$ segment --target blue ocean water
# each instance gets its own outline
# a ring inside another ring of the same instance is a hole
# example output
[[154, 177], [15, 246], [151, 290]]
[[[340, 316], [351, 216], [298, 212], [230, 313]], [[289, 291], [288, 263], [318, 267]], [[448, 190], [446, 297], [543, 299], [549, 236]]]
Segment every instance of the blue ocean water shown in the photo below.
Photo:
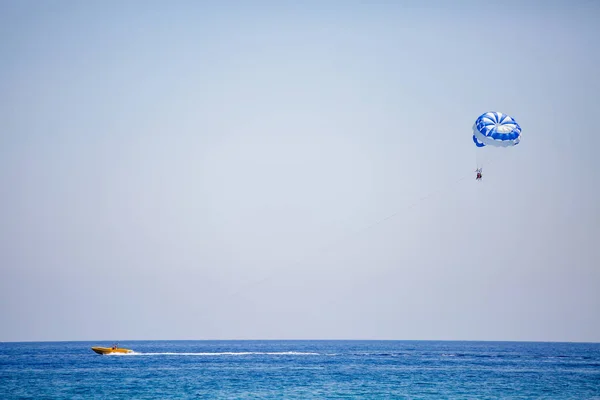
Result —
[[96, 355], [90, 346], [111, 346], [106, 342], [0, 343], [0, 399], [335, 399], [340, 398], [391, 399], [488, 399], [507, 398], [530, 399], [600, 399], [600, 344], [566, 343], [404, 341], [403, 341], [133, 341], [120, 343], [120, 347], [131, 348], [136, 353], [127, 355]]

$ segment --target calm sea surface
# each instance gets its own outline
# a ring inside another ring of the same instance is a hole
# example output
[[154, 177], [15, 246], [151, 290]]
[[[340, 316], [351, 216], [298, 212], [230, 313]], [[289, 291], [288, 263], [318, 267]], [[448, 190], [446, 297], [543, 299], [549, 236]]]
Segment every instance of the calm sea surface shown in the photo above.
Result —
[[132, 341], [120, 343], [121, 347], [133, 349], [135, 354], [100, 356], [91, 351], [90, 346], [111, 346], [109, 342], [0, 343], [0, 399], [293, 399], [371, 398], [376, 399], [491, 399], [504, 398], [527, 399], [600, 399], [600, 344], [491, 342], [381, 341]]

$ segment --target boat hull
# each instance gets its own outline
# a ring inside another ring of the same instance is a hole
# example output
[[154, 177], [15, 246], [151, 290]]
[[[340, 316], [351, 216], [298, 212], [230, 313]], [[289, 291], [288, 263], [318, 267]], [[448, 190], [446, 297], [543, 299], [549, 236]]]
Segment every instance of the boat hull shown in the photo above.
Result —
[[98, 354], [102, 354], [103, 355], [107, 354], [120, 353], [132, 353], [133, 351], [128, 349], [120, 348], [116, 348], [116, 349], [109, 347], [92, 347], [91, 349]]

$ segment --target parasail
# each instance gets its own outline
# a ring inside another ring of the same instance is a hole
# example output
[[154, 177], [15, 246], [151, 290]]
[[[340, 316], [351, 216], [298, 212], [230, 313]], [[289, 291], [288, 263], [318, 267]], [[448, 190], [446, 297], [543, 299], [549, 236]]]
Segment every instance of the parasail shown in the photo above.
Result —
[[498, 147], [508, 147], [517, 145], [520, 141], [521, 137], [521, 128], [514, 118], [506, 114], [499, 112], [486, 112], [477, 118], [473, 127], [473, 141], [477, 147], [491, 146]]

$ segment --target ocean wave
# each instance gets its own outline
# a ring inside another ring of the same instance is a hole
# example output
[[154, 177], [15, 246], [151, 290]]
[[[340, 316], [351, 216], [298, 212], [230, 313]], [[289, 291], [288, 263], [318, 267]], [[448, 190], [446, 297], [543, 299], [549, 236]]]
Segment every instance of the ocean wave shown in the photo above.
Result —
[[401, 352], [354, 352], [349, 354], [355, 356], [376, 357], [402, 357], [411, 355], [409, 353]]

